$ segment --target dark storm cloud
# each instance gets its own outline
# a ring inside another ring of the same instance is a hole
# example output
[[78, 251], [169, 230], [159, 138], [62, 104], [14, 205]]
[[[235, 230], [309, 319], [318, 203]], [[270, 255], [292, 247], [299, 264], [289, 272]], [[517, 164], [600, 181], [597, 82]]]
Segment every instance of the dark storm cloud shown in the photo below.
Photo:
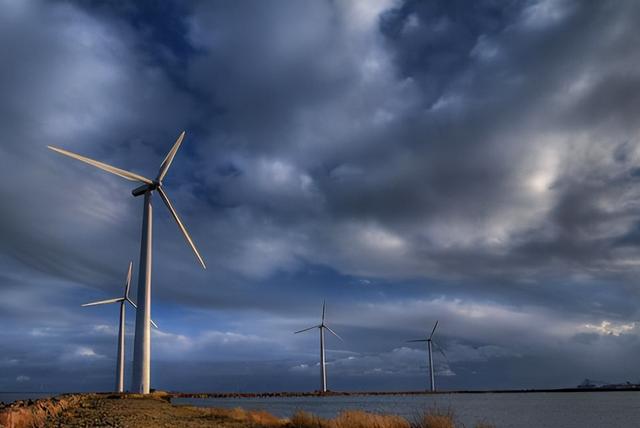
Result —
[[[348, 339], [329, 352], [336, 389], [423, 387], [418, 373], [425, 350], [405, 347], [404, 340], [424, 333], [435, 319], [441, 319], [441, 342], [452, 358], [437, 363], [444, 384], [452, 387], [573, 385], [586, 377], [626, 380], [637, 342], [638, 203], [638, 110], [640, 98], [636, 25], [640, 9], [634, 2], [523, 1], [519, 2], [318, 1], [153, 3], [69, 2], [5, 2], [0, 20], [0, 44], [7, 66], [0, 68], [0, 122], [3, 138], [0, 153], [2, 321], [16, 327], [16, 334], [2, 333], [3, 388], [40, 382], [61, 383], [69, 369], [85, 383], [67, 383], [68, 388], [109, 388], [113, 352], [113, 308], [81, 313], [77, 305], [87, 300], [118, 295], [128, 260], [137, 265], [141, 201], [130, 196], [131, 184], [46, 150], [47, 144], [63, 147], [151, 177], [178, 133], [185, 128], [188, 136], [164, 184], [210, 267], [201, 272], [163, 207], [157, 204], [154, 262], [154, 316], [161, 326], [154, 339], [154, 367], [168, 367], [157, 380], [166, 389], [309, 389], [315, 386], [316, 335], [294, 336], [290, 333], [318, 321], [320, 300], [328, 298], [331, 323]], [[211, 367], [211, 377], [194, 381], [196, 367]], [[598, 353], [598, 364], [583, 359], [586, 352]], [[35, 343], [40, 352], [28, 356]]]

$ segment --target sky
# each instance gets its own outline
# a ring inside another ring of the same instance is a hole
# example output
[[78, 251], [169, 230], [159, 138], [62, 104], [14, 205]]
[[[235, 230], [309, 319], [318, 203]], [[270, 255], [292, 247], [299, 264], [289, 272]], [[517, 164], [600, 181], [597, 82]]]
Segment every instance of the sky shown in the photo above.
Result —
[[[46, 149], [51, 144], [152, 178], [181, 130], [187, 135], [163, 184], [208, 265], [202, 270], [159, 198], [154, 211], [153, 318], [159, 326], [152, 338], [152, 388], [188, 391], [309, 391], [319, 388], [318, 332], [292, 333], [319, 323], [323, 299], [327, 304], [327, 322], [345, 341], [327, 336], [328, 382], [332, 390], [420, 390], [428, 387], [426, 346], [406, 341], [427, 336], [436, 320], [440, 323], [434, 339], [447, 356], [435, 353], [436, 384], [440, 389], [539, 388], [573, 387], [587, 378], [603, 382], [639, 382], [640, 324], [640, 143], [640, 3], [635, 1], [507, 0], [227, 1], [74, 1], [0, 0], [0, 199], [0, 391], [105, 391], [114, 387], [118, 306], [81, 308], [81, 303], [120, 296], [129, 260], [133, 262], [136, 289], [143, 201], [129, 193], [137, 185]], [[131, 373], [134, 311], [127, 309], [127, 386]]]

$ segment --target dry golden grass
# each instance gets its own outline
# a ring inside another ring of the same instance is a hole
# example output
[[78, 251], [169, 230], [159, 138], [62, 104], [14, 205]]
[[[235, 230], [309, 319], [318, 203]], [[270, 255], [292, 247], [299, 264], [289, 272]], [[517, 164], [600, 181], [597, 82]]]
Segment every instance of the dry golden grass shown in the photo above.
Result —
[[416, 428], [455, 428], [455, 424], [453, 416], [450, 414], [428, 413], [423, 415], [419, 421], [413, 426]]
[[[341, 412], [337, 417], [330, 419], [322, 418], [309, 412], [301, 411], [296, 412], [290, 419], [280, 419], [264, 411], [249, 411], [238, 408], [234, 409], [211, 409], [211, 414], [221, 421], [231, 421], [239, 423], [247, 427], [275, 428], [279, 427], [286, 428], [448, 428], [465, 427], [456, 423], [453, 412], [449, 410], [443, 411], [436, 409], [429, 410], [419, 417], [417, 421], [413, 423], [402, 417], [394, 415], [384, 415], [354, 410]], [[476, 424], [474, 428], [495, 428], [493, 425], [481, 422]]]
[[382, 415], [358, 411], [345, 411], [339, 414], [336, 418], [330, 419], [324, 419], [307, 412], [298, 411], [291, 419], [290, 422], [292, 428], [412, 428], [407, 420], [401, 417], [393, 415]]
[[[464, 428], [464, 424], [456, 424], [454, 413], [451, 409], [445, 410], [434, 408], [427, 411], [420, 416], [415, 423], [411, 424], [411, 428], [456, 428], [456, 426]], [[493, 425], [485, 423], [477, 423], [474, 428], [495, 428]]]
[[209, 414], [215, 418], [224, 419], [245, 423], [249, 426], [272, 427], [281, 427], [289, 425], [287, 419], [280, 419], [273, 415], [265, 411], [259, 411], [245, 410], [241, 408], [226, 409], [218, 408], [209, 409]]
[[330, 428], [410, 428], [408, 421], [401, 417], [393, 415], [382, 415], [364, 412], [362, 411], [347, 411], [341, 413], [338, 417], [330, 421]]
[[[242, 424], [242, 426], [272, 428], [278, 427], [289, 428], [457, 428], [453, 412], [449, 410], [445, 411], [434, 409], [429, 410], [419, 417], [416, 422], [411, 423], [402, 417], [394, 415], [383, 415], [354, 410], [341, 412], [337, 417], [330, 419], [322, 418], [309, 412], [301, 411], [296, 412], [290, 419], [280, 419], [265, 411], [252, 411], [239, 408], [229, 409], [213, 408], [209, 410], [209, 414], [220, 421], [231, 421]], [[479, 423], [474, 428], [494, 428], [491, 424]]]
[[319, 417], [308, 412], [302, 411], [298, 411], [290, 418], [290, 426], [293, 428], [322, 428], [326, 427], [326, 420]]

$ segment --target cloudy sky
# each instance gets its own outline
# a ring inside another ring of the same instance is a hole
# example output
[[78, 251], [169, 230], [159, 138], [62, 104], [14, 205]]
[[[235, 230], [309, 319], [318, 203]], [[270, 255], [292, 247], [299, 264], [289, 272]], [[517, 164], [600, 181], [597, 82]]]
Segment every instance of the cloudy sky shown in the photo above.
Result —
[[[312, 390], [318, 388], [318, 333], [291, 334], [319, 321], [322, 302], [326, 298], [328, 322], [346, 341], [328, 337], [329, 387], [335, 390], [415, 390], [427, 388], [425, 347], [405, 341], [425, 336], [437, 319], [441, 323], [435, 338], [449, 358], [435, 354], [437, 382], [444, 389], [571, 387], [588, 378], [609, 382], [639, 381], [640, 323], [640, 50], [640, 3], [633, 1], [328, 1], [144, 2], [0, 0], [0, 197], [0, 391], [112, 389], [115, 364], [117, 306], [81, 308], [80, 303], [119, 296], [130, 259], [136, 279], [143, 200], [131, 196], [132, 183], [46, 150], [51, 144], [151, 177], [182, 129], [188, 133], [164, 184], [209, 267], [202, 271], [163, 205], [155, 209], [153, 317], [159, 326], [152, 343], [152, 388], [221, 391]], [[128, 332], [133, 333], [134, 311], [128, 311]]]

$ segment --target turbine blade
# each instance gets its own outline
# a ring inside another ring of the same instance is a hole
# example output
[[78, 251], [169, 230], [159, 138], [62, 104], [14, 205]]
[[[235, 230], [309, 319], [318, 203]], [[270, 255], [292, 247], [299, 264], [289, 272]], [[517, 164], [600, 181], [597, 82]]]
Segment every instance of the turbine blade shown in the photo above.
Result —
[[344, 342], [344, 339], [335, 332], [329, 327], [325, 325], [324, 327], [329, 331], [335, 336], [340, 339], [340, 340]]
[[204, 269], [207, 269], [204, 261], [198, 251], [190, 236], [182, 222], [178, 216], [169, 199], [162, 187], [158, 187], [157, 189], [162, 199], [165, 203], [170, 212], [184, 236], [187, 242], [191, 248]]
[[294, 332], [294, 334], [296, 334], [310, 330], [321, 327], [319, 326], [312, 326], [314, 327], [305, 328], [305, 329]]
[[129, 294], [131, 280], [132, 272], [132, 261], [130, 261], [128, 269], [128, 272], [126, 277], [125, 290], [124, 298], [127, 299]]
[[325, 314], [325, 310], [326, 300], [323, 300], [322, 317], [322, 325], [324, 325]]
[[449, 361], [444, 351], [436, 342], [432, 342], [440, 353], [441, 353], [447, 362], [448, 363]]
[[51, 146], [46, 146], [51, 150], [86, 163], [131, 181], [137, 181], [149, 184], [153, 184], [153, 181], [149, 179], [134, 173], [118, 168], [109, 165], [74, 153], [69, 151]]
[[417, 339], [415, 340], [409, 340], [405, 341], [408, 343], [413, 342], [428, 342], [428, 339]]
[[177, 152], [180, 147], [185, 135], [185, 130], [179, 136], [177, 140], [161, 164], [159, 172], [157, 177], [157, 181], [161, 182], [165, 176]]
[[[127, 297], [125, 300], [129, 303], [136, 309], [137, 309], [137, 306], [132, 300]], [[159, 329], [159, 328], [155, 322], [151, 319], [150, 318], [150, 322], [155, 328]]]
[[430, 339], [432, 338], [435, 332], [438, 325], [438, 321], [437, 320], [433, 328], [433, 329], [429, 338]]
[[121, 297], [120, 298], [116, 298], [105, 300], [87, 303], [81, 305], [82, 307], [98, 305], [114, 303], [124, 301], [125, 299]]

